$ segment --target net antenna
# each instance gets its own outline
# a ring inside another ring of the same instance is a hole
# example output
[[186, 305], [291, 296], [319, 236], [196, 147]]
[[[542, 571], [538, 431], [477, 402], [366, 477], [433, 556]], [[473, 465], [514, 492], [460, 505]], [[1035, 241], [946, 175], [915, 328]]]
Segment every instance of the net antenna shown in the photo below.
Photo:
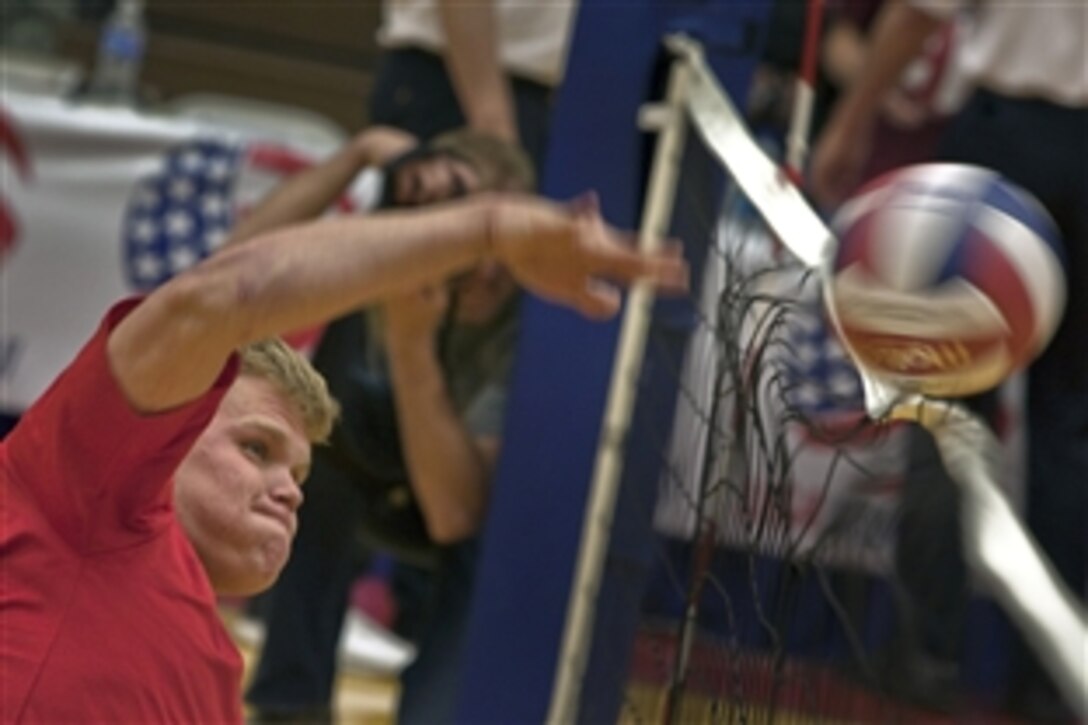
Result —
[[[895, 387], [873, 375], [843, 342], [861, 377], [866, 411], [873, 420], [908, 420], [919, 424], [933, 435], [946, 470], [960, 488], [964, 555], [972, 571], [1024, 635], [1072, 708], [1088, 718], [1088, 613], [1059, 578], [1019, 519], [997, 481], [1000, 452], [998, 441], [981, 420], [958, 403], [931, 399]], [[664, 235], [671, 210], [688, 121], [788, 252], [818, 276], [826, 291], [836, 240], [794, 182], [795, 174], [773, 162], [756, 142], [706, 62], [701, 45], [684, 35], [668, 36], [665, 44], [674, 57], [665, 100], [642, 109], [640, 125], [659, 134], [640, 234], [641, 248], [650, 250]], [[584, 524], [548, 720], [553, 725], [577, 722], [581, 690], [592, 638], [596, 607], [622, 471], [623, 457], [650, 320], [653, 295], [647, 286], [635, 286], [626, 305]], [[840, 324], [829, 304], [829, 316], [836, 327]]]
[[786, 164], [786, 172], [795, 183], [800, 183], [808, 151], [815, 100], [815, 86], [818, 72], [822, 25], [825, 4], [823, 0], [807, 0], [804, 42], [802, 50], [801, 67], [795, 82], [795, 92], [787, 141]]

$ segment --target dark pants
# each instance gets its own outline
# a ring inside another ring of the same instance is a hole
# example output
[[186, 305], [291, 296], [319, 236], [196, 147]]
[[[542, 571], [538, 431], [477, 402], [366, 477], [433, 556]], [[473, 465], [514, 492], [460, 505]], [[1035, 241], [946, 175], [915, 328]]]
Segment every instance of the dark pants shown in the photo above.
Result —
[[401, 697], [396, 720], [404, 725], [430, 725], [453, 722], [459, 689], [460, 662], [469, 614], [475, 576], [477, 547], [475, 542], [466, 542], [443, 550], [434, 579], [434, 609], [424, 624], [419, 641], [418, 656], [401, 675]]
[[[426, 141], [441, 133], [464, 125], [465, 121], [441, 57], [426, 51], [411, 49], [399, 49], [385, 52], [379, 61], [369, 112], [370, 123], [395, 126], [406, 130]], [[520, 142], [540, 171], [548, 140], [548, 124], [550, 116], [551, 92], [547, 87], [531, 81], [516, 78], [511, 80]]]
[[[362, 568], [355, 535], [363, 503], [349, 481], [315, 453], [315, 467], [306, 488], [306, 501], [300, 512], [300, 528], [288, 565], [262, 607], [267, 623], [266, 642], [246, 700], [259, 711], [309, 713], [329, 706], [335, 677], [337, 643], [353, 581]], [[391, 578], [399, 611], [397, 632], [417, 642], [418, 657], [402, 677], [401, 718], [406, 721], [439, 722], [449, 719], [454, 705], [462, 632], [468, 616], [476, 548], [468, 543], [443, 553], [437, 572], [397, 563]], [[370, 105], [370, 122], [403, 128], [424, 140], [465, 124], [441, 57], [417, 50], [394, 50], [382, 56]], [[539, 169], [544, 158], [550, 109], [550, 90], [536, 83], [516, 79], [512, 82], [521, 142]]]
[[[1088, 527], [1088, 357], [1088, 109], [1070, 109], [1035, 100], [1015, 100], [980, 90], [947, 130], [939, 154], [943, 160], [975, 164], [993, 169], [1034, 194], [1055, 218], [1065, 243], [1069, 296], [1066, 312], [1056, 336], [1044, 354], [1029, 368], [1026, 410], [1028, 453], [1026, 516], [1029, 529], [1064, 580], [1077, 595], [1084, 597]], [[921, 432], [916, 440], [914, 467], [904, 494], [903, 541], [900, 546], [899, 569], [919, 609], [921, 628], [929, 645], [951, 655], [957, 648], [966, 601], [965, 573], [959, 546], [959, 525], [954, 513], [957, 499], [953, 484], [935, 463], [932, 445]], [[1035, 688], [1044, 678], [1035, 659], [1020, 642], [1013, 655], [1013, 688]], [[996, 409], [993, 393], [971, 402], [984, 413]]]

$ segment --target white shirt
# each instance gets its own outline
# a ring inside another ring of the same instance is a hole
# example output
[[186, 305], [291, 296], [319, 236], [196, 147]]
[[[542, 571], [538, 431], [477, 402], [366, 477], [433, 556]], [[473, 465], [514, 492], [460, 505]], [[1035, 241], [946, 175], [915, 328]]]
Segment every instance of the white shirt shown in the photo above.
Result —
[[[577, 0], [492, 0], [495, 7], [500, 60], [504, 69], [513, 74], [553, 87], [562, 79]], [[419, 47], [439, 54], [446, 46], [436, 0], [383, 0], [383, 21], [378, 33], [378, 43], [385, 48]]]
[[963, 73], [976, 84], [1003, 95], [1027, 98], [1035, 97], [1069, 106], [1088, 108], [1088, 0], [921, 0], [910, 0], [914, 6], [935, 16], [947, 18], [962, 10], [977, 10], [973, 25], [964, 39], [959, 60]]

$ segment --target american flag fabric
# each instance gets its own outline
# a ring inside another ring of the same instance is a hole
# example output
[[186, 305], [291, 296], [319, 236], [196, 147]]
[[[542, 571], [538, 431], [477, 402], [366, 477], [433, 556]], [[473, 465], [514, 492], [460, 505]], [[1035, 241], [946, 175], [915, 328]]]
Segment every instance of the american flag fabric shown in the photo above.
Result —
[[205, 257], [221, 245], [234, 220], [234, 187], [243, 153], [242, 145], [207, 139], [198, 139], [170, 149], [166, 154], [160, 171], [144, 178], [136, 184], [127, 208], [122, 228], [125, 274], [130, 285], [137, 290], [147, 290], [155, 287]]
[[0, 191], [0, 412], [17, 414], [33, 401], [72, 358], [97, 325], [103, 312], [118, 298], [149, 290], [213, 252], [222, 242], [233, 220], [262, 198], [277, 182], [331, 152], [329, 147], [309, 148], [289, 139], [239, 131], [192, 120], [145, 115], [129, 109], [76, 104], [67, 100], [4, 89], [0, 97], [0, 172], [5, 183]]
[[[166, 150], [156, 171], [141, 178], [134, 186], [126, 208], [121, 230], [126, 278], [134, 290], [149, 290], [204, 258], [221, 246], [236, 218], [243, 215], [278, 181], [311, 165], [311, 157], [277, 144], [260, 141], [244, 141], [232, 138], [197, 137]], [[346, 198], [340, 207], [351, 210], [351, 201]]]
[[852, 416], [864, 410], [864, 398], [860, 376], [857, 369], [836, 337], [824, 312], [822, 300], [816, 285], [810, 283], [799, 297], [787, 324], [786, 342], [792, 353], [783, 360], [786, 376], [786, 396], [796, 411], [810, 418], [817, 420], [823, 417]]

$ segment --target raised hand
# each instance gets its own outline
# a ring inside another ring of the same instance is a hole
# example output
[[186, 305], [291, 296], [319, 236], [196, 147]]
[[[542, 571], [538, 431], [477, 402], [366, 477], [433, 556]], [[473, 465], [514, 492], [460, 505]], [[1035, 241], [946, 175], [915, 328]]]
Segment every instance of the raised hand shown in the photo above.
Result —
[[419, 141], [415, 136], [400, 129], [380, 125], [370, 127], [357, 134], [351, 143], [362, 160], [362, 166], [381, 166], [406, 153], [419, 145]]
[[446, 286], [441, 283], [427, 286], [422, 289], [387, 299], [383, 305], [386, 327], [386, 334], [391, 341], [408, 342], [416, 341], [429, 343], [433, 341], [449, 306], [449, 295]]
[[490, 237], [494, 252], [523, 287], [543, 298], [572, 307], [588, 317], [606, 318], [615, 314], [620, 306], [619, 288], [643, 279], [664, 293], [680, 293], [687, 289], [687, 266], [681, 257], [679, 245], [670, 243], [660, 252], [648, 254], [635, 250], [630, 236], [608, 225], [600, 215], [594, 195], [586, 195], [568, 205], [550, 204], [526, 197], [506, 197], [499, 202], [492, 216]]

